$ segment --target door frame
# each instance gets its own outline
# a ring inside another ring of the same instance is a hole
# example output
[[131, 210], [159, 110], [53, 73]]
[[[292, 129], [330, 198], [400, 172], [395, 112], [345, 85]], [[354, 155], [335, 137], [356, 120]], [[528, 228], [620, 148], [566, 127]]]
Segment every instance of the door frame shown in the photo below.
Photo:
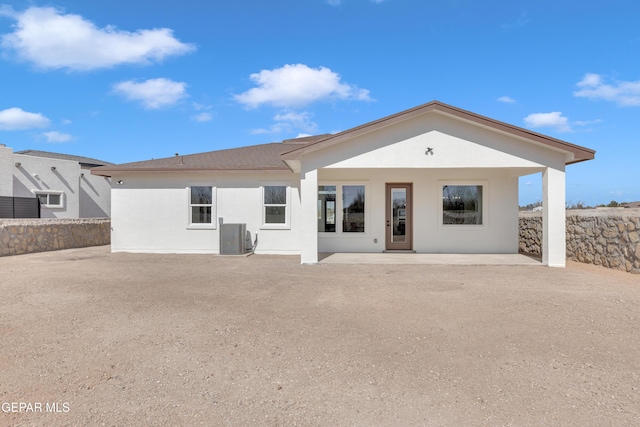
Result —
[[[385, 183], [385, 250], [388, 251], [398, 250], [405, 251], [413, 250], [413, 183]], [[405, 242], [395, 243], [392, 240], [392, 233], [393, 227], [391, 226], [392, 216], [391, 192], [393, 188], [405, 188], [407, 196], [406, 203], [405, 234], [406, 238]]]

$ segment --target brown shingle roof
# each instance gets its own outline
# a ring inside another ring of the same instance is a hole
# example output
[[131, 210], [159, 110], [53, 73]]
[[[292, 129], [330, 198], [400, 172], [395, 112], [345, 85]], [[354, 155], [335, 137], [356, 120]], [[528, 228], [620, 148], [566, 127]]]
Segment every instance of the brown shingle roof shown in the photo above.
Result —
[[250, 171], [290, 171], [290, 169], [281, 158], [282, 153], [301, 145], [298, 143], [271, 143], [265, 144], [179, 156], [101, 167], [92, 169], [92, 174], [110, 176], [115, 172], [142, 171], [201, 171], [212, 170], [229, 171], [233, 170]]

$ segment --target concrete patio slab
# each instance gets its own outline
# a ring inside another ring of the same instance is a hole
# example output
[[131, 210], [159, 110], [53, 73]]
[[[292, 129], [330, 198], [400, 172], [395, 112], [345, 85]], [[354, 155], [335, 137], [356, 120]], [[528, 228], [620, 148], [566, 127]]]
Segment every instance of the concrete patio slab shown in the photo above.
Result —
[[409, 265], [413, 264], [436, 265], [512, 265], [543, 266], [541, 260], [528, 256], [520, 254], [427, 254], [405, 253], [320, 253], [319, 258], [320, 264], [398, 264]]

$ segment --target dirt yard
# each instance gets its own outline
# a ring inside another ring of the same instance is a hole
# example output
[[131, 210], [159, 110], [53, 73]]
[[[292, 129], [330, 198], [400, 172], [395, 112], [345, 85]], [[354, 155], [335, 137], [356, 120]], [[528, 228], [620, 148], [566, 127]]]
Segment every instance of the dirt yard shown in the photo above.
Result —
[[194, 425], [215, 426], [543, 426], [640, 426], [640, 276], [574, 263], [567, 268], [389, 265], [330, 265], [300, 266], [298, 257], [270, 256], [231, 258], [197, 255], [110, 254], [108, 246], [0, 258], [0, 425]]

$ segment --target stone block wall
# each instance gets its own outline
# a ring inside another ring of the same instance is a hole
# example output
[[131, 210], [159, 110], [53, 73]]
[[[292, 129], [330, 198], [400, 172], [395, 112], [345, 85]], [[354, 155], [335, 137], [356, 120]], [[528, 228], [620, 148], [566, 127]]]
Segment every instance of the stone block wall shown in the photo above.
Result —
[[[640, 211], [635, 209], [593, 209], [591, 210], [575, 210], [567, 211], [566, 230], [567, 259], [574, 261], [598, 265], [614, 269], [640, 274]], [[519, 252], [540, 255], [542, 247], [542, 218], [541, 213], [521, 212], [519, 220]]]
[[110, 244], [111, 219], [1, 219], [0, 224], [0, 256], [17, 255], [36, 252], [104, 245]]

